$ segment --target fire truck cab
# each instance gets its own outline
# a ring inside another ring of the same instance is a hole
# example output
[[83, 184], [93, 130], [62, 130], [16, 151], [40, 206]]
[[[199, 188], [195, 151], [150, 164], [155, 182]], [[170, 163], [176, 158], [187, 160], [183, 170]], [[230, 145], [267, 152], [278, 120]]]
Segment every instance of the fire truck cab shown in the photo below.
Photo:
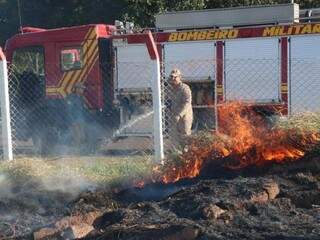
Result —
[[17, 130], [17, 138], [25, 140], [31, 137], [41, 140], [44, 138], [51, 139], [51, 142], [56, 141], [58, 135], [69, 127], [70, 123], [67, 118], [65, 98], [72, 93], [74, 85], [81, 82], [86, 88], [84, 95], [87, 107], [96, 122], [102, 125], [118, 124], [110, 118], [117, 119], [117, 112], [113, 107], [113, 94], [111, 65], [112, 61], [111, 46], [111, 37], [115, 27], [110, 25], [100, 24], [92, 24], [83, 26], [55, 29], [49, 30], [30, 27], [22, 28], [22, 33], [15, 35], [6, 42], [5, 50], [12, 74], [10, 80], [12, 104], [15, 112], [21, 114], [14, 123]]

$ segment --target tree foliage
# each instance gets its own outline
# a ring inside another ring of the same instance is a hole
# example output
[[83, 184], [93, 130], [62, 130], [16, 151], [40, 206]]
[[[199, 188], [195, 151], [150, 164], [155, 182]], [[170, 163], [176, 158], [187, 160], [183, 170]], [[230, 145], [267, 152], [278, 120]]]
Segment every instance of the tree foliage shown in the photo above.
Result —
[[[3, 46], [5, 40], [17, 32], [19, 28], [19, 20], [18, 1], [20, 2], [21, 10], [20, 12], [23, 26], [31, 26], [49, 28], [77, 25], [92, 23], [107, 23], [111, 24], [117, 19], [131, 21], [142, 27], [153, 27], [155, 16], [156, 14], [168, 11], [191, 10], [241, 6], [254, 5], [259, 4], [259, 5], [283, 3], [288, 3], [288, 0], [231, 0], [227, 1], [223, 0], [89, 0], [0, 0], [0, 44]], [[300, 8], [309, 8], [320, 7], [320, 0], [296, 0], [295, 2], [300, 4]]]

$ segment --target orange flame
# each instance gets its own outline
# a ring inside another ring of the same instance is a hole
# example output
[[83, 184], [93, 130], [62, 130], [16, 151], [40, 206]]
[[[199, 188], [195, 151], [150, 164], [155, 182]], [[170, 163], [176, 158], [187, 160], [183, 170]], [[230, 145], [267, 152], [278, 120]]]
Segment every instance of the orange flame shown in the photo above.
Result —
[[137, 188], [144, 188], [145, 184], [145, 181], [141, 180], [134, 182], [133, 186]]
[[219, 125], [219, 132], [212, 133], [212, 138], [216, 139], [212, 143], [199, 141], [199, 139], [192, 141], [189, 147], [189, 151], [181, 155], [180, 161], [171, 162], [166, 164], [162, 170], [161, 180], [165, 183], [175, 182], [183, 178], [192, 178], [198, 176], [203, 166], [205, 161], [212, 161], [216, 159], [226, 159], [224, 166], [231, 169], [240, 169], [252, 165], [260, 166], [272, 161], [279, 163], [296, 160], [304, 156], [306, 147], [316, 143], [320, 141], [319, 134], [308, 132], [302, 133], [292, 129], [270, 128], [268, 125], [265, 118], [253, 111], [252, 106], [243, 104], [238, 102], [232, 102], [218, 107]]

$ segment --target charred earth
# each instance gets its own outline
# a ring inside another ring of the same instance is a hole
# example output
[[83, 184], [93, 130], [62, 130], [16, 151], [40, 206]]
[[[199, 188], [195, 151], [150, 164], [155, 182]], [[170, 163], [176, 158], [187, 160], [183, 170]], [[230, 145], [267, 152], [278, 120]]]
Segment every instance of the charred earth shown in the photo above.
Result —
[[[32, 235], [18, 234], [10, 224], [3, 225], [11, 233], [4, 236], [11, 236], [15, 239], [93, 239], [153, 240], [191, 240], [224, 239], [313, 240], [320, 239], [320, 147], [319, 116], [311, 116], [292, 118], [271, 128], [263, 118], [249, 107], [240, 103], [233, 103], [220, 107], [219, 114], [224, 121], [220, 124], [220, 131], [206, 133], [191, 137], [186, 149], [181, 154], [169, 156], [164, 166], [154, 166], [151, 177], [134, 185], [140, 187], [124, 187], [84, 192], [75, 200], [56, 201], [61, 205], [52, 204], [52, 210], [39, 212], [36, 216], [45, 215], [56, 218], [44, 221], [41, 228], [36, 228], [30, 223]], [[2, 204], [3, 209], [8, 209], [11, 203]], [[308, 127], [302, 127], [305, 122], [309, 122]], [[54, 195], [48, 199], [53, 203]], [[44, 205], [47, 201], [41, 201], [39, 205]], [[317, 124], [310, 124], [311, 119]]]
[[201, 176], [188, 180], [182, 180], [169, 184], [154, 183], [146, 185], [142, 188], [133, 187], [121, 190], [86, 192], [70, 205], [70, 214], [56, 222], [34, 232], [30, 239], [76, 239], [140, 239], [160, 239], [164, 240], [181, 239], [280, 239], [290, 240], [320, 239], [320, 158], [312, 157], [297, 162], [282, 164], [274, 164], [237, 171], [221, 168], [218, 177], [212, 168], [212, 178], [206, 173], [205, 177]]

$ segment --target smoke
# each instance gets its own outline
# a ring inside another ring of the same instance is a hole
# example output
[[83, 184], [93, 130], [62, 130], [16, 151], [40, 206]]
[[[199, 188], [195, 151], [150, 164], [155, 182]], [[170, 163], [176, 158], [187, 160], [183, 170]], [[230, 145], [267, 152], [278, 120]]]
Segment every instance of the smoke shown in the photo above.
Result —
[[[44, 159], [41, 163], [42, 169], [35, 164], [32, 165], [32, 171], [36, 176], [38, 172], [38, 177], [42, 188], [48, 191], [58, 191], [64, 193], [72, 194], [74, 196], [78, 194], [82, 191], [95, 188], [97, 183], [88, 179], [84, 174], [82, 170], [95, 164], [95, 159], [91, 157], [79, 157], [75, 155], [66, 157], [50, 158]], [[46, 170], [50, 174], [49, 176], [45, 174]], [[43, 168], [44, 172], [41, 172]]]
[[[82, 192], [96, 189], [97, 183], [84, 177], [76, 167], [74, 162], [72, 164], [72, 159], [33, 159], [20, 159], [9, 163], [1, 162], [0, 179], [0, 238], [11, 236], [15, 233], [17, 236], [27, 234], [37, 228], [52, 224], [64, 216], [69, 215], [72, 209], [71, 202], [77, 199]], [[17, 229], [12, 230], [15, 226]]]
[[[40, 199], [45, 195], [53, 197], [57, 195], [57, 199], [51, 199], [65, 205], [69, 201], [75, 198], [82, 192], [86, 190], [92, 190], [97, 187], [97, 183], [89, 180], [83, 176], [78, 169], [74, 160], [61, 158], [61, 159], [52, 160], [48, 159], [26, 159], [14, 161], [13, 163], [9, 163], [4, 167], [5, 169], [0, 175], [0, 200], [8, 202], [12, 199], [17, 203], [22, 199], [27, 198], [31, 201], [31, 199]], [[70, 166], [72, 162], [74, 166]], [[83, 158], [82, 161], [86, 161]]]
[[0, 173], [0, 200], [5, 197], [6, 198], [10, 198], [14, 196], [14, 194], [12, 192], [12, 185], [11, 181], [7, 178], [5, 174]]

